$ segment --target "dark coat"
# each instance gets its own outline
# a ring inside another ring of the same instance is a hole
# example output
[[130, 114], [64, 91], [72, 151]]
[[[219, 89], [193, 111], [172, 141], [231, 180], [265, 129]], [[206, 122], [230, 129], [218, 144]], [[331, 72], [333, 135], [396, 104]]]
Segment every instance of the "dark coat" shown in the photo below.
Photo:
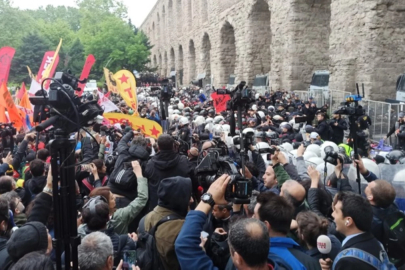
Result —
[[[364, 233], [350, 239], [342, 248], [342, 251], [349, 248], [356, 248], [367, 252], [377, 258], [380, 258], [381, 247], [377, 239], [370, 233]], [[344, 257], [339, 260], [336, 265], [334, 270], [375, 270], [375, 268], [368, 264], [356, 258]]]
[[315, 129], [315, 132], [317, 132], [323, 141], [328, 141], [332, 138], [329, 136], [333, 135], [329, 133], [329, 127], [328, 123], [324, 120], [322, 121], [320, 121]]
[[[347, 122], [343, 119], [335, 119], [330, 122], [330, 126], [332, 127], [333, 133], [332, 140], [338, 145], [343, 142], [344, 136], [344, 131], [348, 129], [348, 127]], [[336, 127], [335, 125], [336, 121], [338, 125]]]
[[11, 264], [12, 261], [8, 253], [7, 248], [7, 243], [8, 239], [3, 237], [0, 237], [0, 269], [4, 269]]
[[158, 201], [158, 187], [162, 179], [178, 176], [185, 177], [190, 177], [190, 171], [189, 162], [186, 156], [180, 155], [174, 151], [168, 150], [159, 152], [149, 160], [146, 166], [145, 170], [144, 175], [148, 180], [149, 200], [146, 208], [147, 208], [150, 213], [157, 205]]

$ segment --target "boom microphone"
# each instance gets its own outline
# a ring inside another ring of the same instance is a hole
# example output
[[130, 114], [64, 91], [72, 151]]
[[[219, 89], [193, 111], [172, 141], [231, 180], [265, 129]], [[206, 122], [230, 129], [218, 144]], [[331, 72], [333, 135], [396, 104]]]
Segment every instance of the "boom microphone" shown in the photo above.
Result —
[[317, 247], [318, 251], [322, 254], [322, 258], [324, 259], [328, 258], [328, 256], [332, 248], [332, 246], [331, 241], [329, 237], [325, 235], [320, 235], [317, 239]]

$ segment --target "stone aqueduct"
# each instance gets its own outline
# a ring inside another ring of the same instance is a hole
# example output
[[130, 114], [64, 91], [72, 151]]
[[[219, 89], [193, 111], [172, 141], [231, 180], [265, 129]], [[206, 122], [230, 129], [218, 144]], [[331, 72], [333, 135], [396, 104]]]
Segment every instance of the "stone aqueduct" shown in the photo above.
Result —
[[308, 87], [313, 71], [318, 70], [329, 70], [331, 74], [329, 86], [331, 90], [352, 91], [356, 82], [364, 83], [367, 97], [375, 99], [383, 99], [394, 95], [398, 75], [405, 72], [405, 0], [159, 0], [142, 25], [141, 30], [145, 32], [154, 46], [151, 55], [151, 65], [158, 68], [159, 74], [168, 76], [171, 70], [183, 74], [182, 84], [187, 84], [196, 78], [198, 74], [205, 73], [207, 77], [213, 74], [215, 86], [227, 84], [229, 74], [236, 74], [239, 80], [247, 80], [251, 82], [255, 75], [270, 73], [272, 89], [304, 90]]

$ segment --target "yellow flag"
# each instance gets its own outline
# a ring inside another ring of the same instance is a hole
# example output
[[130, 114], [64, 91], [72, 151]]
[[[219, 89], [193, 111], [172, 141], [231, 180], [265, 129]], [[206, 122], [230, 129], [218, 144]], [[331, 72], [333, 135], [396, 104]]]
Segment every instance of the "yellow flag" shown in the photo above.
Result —
[[43, 74], [42, 79], [47, 78], [48, 78], [50, 74], [54, 64], [57, 57], [62, 44], [62, 39], [60, 39], [60, 41], [56, 50], [53, 58], [51, 63], [46, 69]]
[[138, 105], [137, 100], [136, 83], [134, 75], [129, 71], [127, 70], [119, 70], [114, 76], [114, 78], [116, 82], [118, 91], [121, 96], [129, 107], [134, 111], [134, 115], [138, 115]]
[[103, 116], [113, 124], [117, 123], [122, 124], [126, 122], [135, 130], [140, 130], [144, 135], [152, 137], [156, 139], [163, 133], [162, 128], [157, 122], [143, 118], [138, 117], [120, 113], [104, 113]]
[[114, 93], [118, 93], [118, 91], [116, 85], [115, 79], [113, 78], [113, 74], [106, 68], [104, 68], [104, 74], [106, 82], [107, 87], [110, 92]]
[[26, 66], [29, 74], [30, 78], [36, 80], [36, 76], [34, 76], [29, 66]]

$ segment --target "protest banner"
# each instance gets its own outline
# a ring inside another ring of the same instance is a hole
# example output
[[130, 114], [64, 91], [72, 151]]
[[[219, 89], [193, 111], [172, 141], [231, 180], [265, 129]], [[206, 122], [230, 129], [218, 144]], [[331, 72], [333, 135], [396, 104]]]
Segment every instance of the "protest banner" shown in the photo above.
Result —
[[215, 91], [211, 96], [217, 114], [218, 113], [219, 113], [225, 110], [226, 110], [226, 104], [229, 99], [230, 101], [230, 95], [226, 94], [227, 95], [218, 95]]
[[0, 86], [4, 83], [7, 85], [8, 78], [12, 60], [14, 56], [15, 52], [15, 49], [10, 47], [2, 47], [0, 50]]
[[23, 125], [23, 119], [24, 117], [21, 112], [16, 106], [13, 100], [12, 99], [11, 95], [8, 90], [6, 85], [3, 81], [3, 83], [0, 87], [0, 104], [4, 105], [7, 110], [9, 116], [10, 122], [14, 122], [14, 126], [18, 129], [22, 127]]
[[[80, 77], [80, 81], [87, 79], [90, 73], [91, 69], [95, 62], [96, 61], [94, 55], [90, 54], [87, 58], [85, 63]], [[80, 96], [81, 97], [84, 91], [85, 85], [84, 83], [79, 83], [78, 86], [81, 90], [82, 91], [78, 92], [78, 96]]]
[[118, 91], [121, 96], [124, 100], [127, 105], [134, 111], [134, 115], [138, 115], [138, 104], [137, 100], [136, 83], [134, 75], [129, 71], [127, 70], [121, 70], [114, 74], [114, 78], [116, 82]]

